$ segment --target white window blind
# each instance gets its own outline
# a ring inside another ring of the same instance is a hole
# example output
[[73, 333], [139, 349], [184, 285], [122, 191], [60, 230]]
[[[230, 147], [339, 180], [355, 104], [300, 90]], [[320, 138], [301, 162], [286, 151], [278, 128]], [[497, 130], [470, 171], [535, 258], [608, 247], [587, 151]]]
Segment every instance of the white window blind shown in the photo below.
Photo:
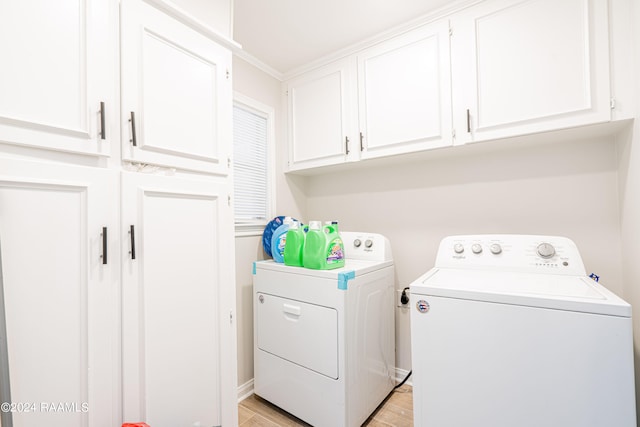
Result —
[[260, 112], [243, 104], [235, 103], [233, 117], [234, 125], [234, 198], [235, 218], [236, 226], [255, 226], [264, 225], [269, 217], [269, 173], [268, 166], [269, 114]]

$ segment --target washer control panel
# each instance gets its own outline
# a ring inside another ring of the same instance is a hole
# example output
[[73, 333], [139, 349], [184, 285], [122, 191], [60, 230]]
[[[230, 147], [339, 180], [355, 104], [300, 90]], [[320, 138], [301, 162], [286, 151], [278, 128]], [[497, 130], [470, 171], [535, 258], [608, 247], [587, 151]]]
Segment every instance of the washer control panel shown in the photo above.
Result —
[[447, 268], [463, 268], [530, 272], [542, 272], [571, 275], [586, 275], [580, 254], [574, 242], [565, 237], [557, 236], [522, 235], [467, 235], [463, 236], [451, 236], [443, 239], [440, 245], [436, 261], [436, 267]]
[[541, 257], [541, 258], [548, 259], [553, 258], [553, 257], [556, 253], [554, 246], [551, 243], [545, 242], [538, 244], [536, 251], [537, 255]]

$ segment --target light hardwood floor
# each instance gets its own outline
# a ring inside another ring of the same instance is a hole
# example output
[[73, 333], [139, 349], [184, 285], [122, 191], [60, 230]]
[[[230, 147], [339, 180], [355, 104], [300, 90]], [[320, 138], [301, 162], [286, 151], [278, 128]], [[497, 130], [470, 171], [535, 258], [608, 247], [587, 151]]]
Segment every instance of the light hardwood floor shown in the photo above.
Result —
[[[239, 427], [257, 426], [262, 427], [280, 427], [308, 426], [310, 425], [257, 396], [252, 395], [238, 404], [239, 417]], [[363, 425], [369, 427], [413, 427], [412, 387], [405, 384], [389, 395], [386, 399]]]

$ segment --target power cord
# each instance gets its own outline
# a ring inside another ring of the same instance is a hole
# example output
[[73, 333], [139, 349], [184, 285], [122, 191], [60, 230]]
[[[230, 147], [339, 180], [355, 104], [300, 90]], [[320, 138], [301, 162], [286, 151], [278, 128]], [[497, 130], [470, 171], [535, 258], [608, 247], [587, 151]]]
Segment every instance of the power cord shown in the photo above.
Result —
[[410, 287], [405, 287], [402, 292], [401, 297], [401, 304], [405, 305], [409, 303], [410, 300], [408, 295], [406, 291], [410, 289]]
[[400, 388], [408, 379], [412, 374], [412, 369], [407, 375], [402, 381], [402, 382], [395, 386], [394, 389], [394, 390]]
[[[408, 295], [407, 294], [407, 290], [411, 289], [409, 288], [411, 287], [405, 287], [402, 292], [401, 297], [401, 304], [405, 305], [409, 303], [410, 299]], [[410, 370], [406, 377], [397, 385], [394, 388], [394, 390], [400, 388], [409, 378], [412, 374], [412, 370]]]

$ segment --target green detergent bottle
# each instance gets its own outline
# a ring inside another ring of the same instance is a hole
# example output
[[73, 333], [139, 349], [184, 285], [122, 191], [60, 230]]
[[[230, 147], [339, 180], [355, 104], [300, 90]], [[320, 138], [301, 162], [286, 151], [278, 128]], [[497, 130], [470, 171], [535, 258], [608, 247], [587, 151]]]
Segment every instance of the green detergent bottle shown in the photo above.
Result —
[[323, 227], [320, 221], [311, 221], [309, 225], [309, 230], [307, 234], [303, 251], [303, 264], [305, 268], [324, 270], [344, 267], [344, 250], [343, 243], [334, 225], [327, 225]]
[[284, 250], [284, 265], [302, 267], [303, 265], [303, 249], [305, 241], [305, 233], [302, 227], [303, 225], [297, 221], [293, 221], [290, 225], [286, 235], [286, 244]]
[[345, 263], [344, 250], [344, 244], [339, 234], [337, 222], [333, 222], [332, 225], [328, 225], [323, 228], [326, 234], [326, 241], [327, 243], [324, 254], [325, 254], [326, 269], [331, 269], [344, 267]]
[[322, 230], [322, 224], [318, 221], [310, 221], [306, 235], [305, 242], [303, 249], [303, 265], [305, 268], [316, 269], [320, 269], [322, 254], [322, 250], [325, 240], [324, 232]]

